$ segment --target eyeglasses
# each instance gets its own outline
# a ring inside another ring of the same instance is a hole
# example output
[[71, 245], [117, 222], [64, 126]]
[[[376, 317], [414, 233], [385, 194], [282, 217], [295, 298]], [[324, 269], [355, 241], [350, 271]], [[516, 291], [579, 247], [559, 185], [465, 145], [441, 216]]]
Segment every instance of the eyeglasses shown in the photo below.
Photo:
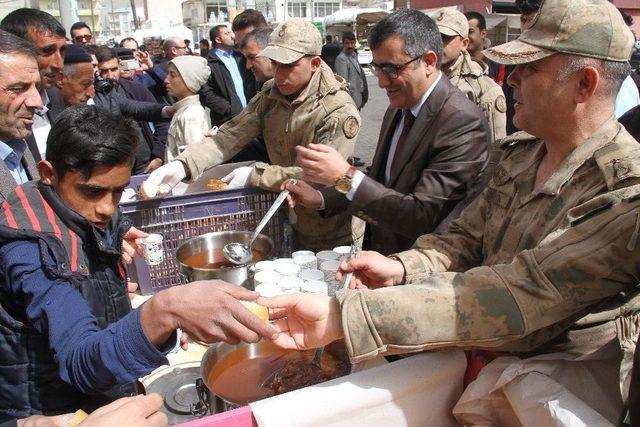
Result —
[[90, 34], [88, 35], [79, 35], [74, 37], [74, 39], [76, 42], [80, 42], [84, 40], [89, 41], [92, 39], [92, 35]]
[[408, 61], [402, 64], [393, 64], [391, 63], [383, 65], [379, 65], [372, 62], [370, 63], [372, 70], [373, 74], [377, 77], [381, 72], [390, 79], [394, 79], [398, 78], [399, 73], [411, 63], [421, 58], [424, 55], [419, 55]]

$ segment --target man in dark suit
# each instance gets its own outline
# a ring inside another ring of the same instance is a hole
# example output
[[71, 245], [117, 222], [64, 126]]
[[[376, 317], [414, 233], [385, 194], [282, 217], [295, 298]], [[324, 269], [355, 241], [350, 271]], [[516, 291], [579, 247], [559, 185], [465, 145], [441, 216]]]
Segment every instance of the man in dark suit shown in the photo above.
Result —
[[[446, 79], [441, 70], [442, 44], [437, 27], [430, 18], [418, 11], [406, 9], [389, 16], [371, 29], [369, 40], [373, 55], [372, 67], [380, 87], [384, 88], [391, 104], [384, 117], [377, 148], [368, 176], [351, 167], [328, 146], [311, 144], [307, 147], [296, 147], [299, 165], [303, 167], [305, 177], [311, 181], [327, 186], [318, 192], [305, 182], [287, 183], [286, 188], [295, 193], [291, 202], [322, 209], [324, 215], [330, 216], [348, 209], [367, 222], [363, 247], [387, 254], [408, 249], [420, 235], [434, 231], [455, 217], [480, 191], [484, 185], [483, 173], [489, 161], [489, 139], [488, 126], [482, 112]], [[412, 37], [414, 33], [426, 35], [419, 38]]]
[[35, 161], [24, 139], [32, 135], [33, 119], [37, 109], [42, 108], [42, 102], [38, 89], [40, 82], [40, 77], [36, 57], [39, 53], [31, 44], [7, 32], [0, 30], [0, 159], [0, 201], [2, 201], [15, 189], [17, 185], [39, 177]]
[[211, 76], [201, 90], [201, 102], [210, 109], [211, 123], [215, 126], [220, 126], [241, 112], [255, 93], [246, 93], [243, 77], [244, 71], [240, 63], [242, 54], [234, 50], [235, 40], [232, 31], [224, 25], [217, 25], [210, 30], [210, 37], [213, 43], [214, 47], [210, 52], [207, 60], [211, 69]]

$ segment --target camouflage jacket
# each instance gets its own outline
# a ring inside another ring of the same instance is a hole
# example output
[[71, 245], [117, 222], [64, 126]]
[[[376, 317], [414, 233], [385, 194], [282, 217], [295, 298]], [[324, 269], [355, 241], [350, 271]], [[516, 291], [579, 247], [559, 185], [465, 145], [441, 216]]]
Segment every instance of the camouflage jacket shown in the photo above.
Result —
[[502, 158], [487, 188], [442, 234], [420, 236], [413, 249], [396, 255], [405, 266], [407, 285], [371, 291], [342, 291], [338, 296], [342, 309], [342, 322], [350, 355], [356, 362], [383, 352], [403, 353], [454, 346], [509, 351], [525, 355], [561, 351], [578, 356], [592, 353], [617, 337], [624, 357], [629, 361], [640, 326], [640, 291], [637, 286], [640, 275], [640, 196], [640, 147], [613, 117], [568, 156], [560, 167], [536, 192], [533, 188], [538, 165], [544, 154], [543, 142], [521, 132], [506, 139]]
[[[186, 164], [193, 180], [207, 169], [232, 157], [256, 137], [262, 135], [272, 164], [257, 163], [250, 179], [251, 185], [278, 192], [283, 181], [290, 178], [302, 178], [302, 169], [296, 165], [295, 146], [322, 143], [333, 147], [346, 158], [352, 154], [360, 125], [360, 116], [343, 80], [338, 81], [331, 70], [324, 63], [313, 75], [308, 85], [292, 103], [279, 93], [272, 80], [266, 83], [261, 91], [253, 98], [242, 112], [220, 128], [213, 141], [188, 148], [177, 158]], [[293, 227], [296, 232], [296, 246], [306, 249], [319, 250], [330, 248], [340, 244], [351, 244], [351, 218], [346, 214], [327, 219], [321, 218], [316, 210], [296, 207], [297, 223]]]
[[485, 69], [479, 64], [472, 59], [468, 52], [463, 50], [462, 54], [458, 58], [448, 70], [446, 74], [452, 84], [462, 91], [468, 98], [482, 109], [489, 123], [491, 131], [492, 142], [501, 141], [506, 135], [506, 102], [502, 88], [485, 73]]

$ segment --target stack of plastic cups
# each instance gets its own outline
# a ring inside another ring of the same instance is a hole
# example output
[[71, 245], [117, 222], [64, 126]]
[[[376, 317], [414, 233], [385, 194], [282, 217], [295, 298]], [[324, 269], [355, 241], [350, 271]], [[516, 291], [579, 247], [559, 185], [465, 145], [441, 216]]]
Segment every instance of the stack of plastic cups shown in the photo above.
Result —
[[281, 275], [274, 271], [265, 270], [263, 271], [259, 271], [255, 273], [254, 278], [254, 289], [260, 285], [271, 284], [277, 284], [281, 276]]
[[279, 279], [278, 285], [282, 288], [283, 294], [286, 294], [300, 292], [302, 286], [304, 282], [302, 279], [296, 276], [284, 276]]
[[338, 270], [341, 262], [338, 260], [329, 260], [331, 261], [326, 261], [321, 264], [320, 269], [324, 274], [324, 280], [328, 286], [328, 296], [334, 296], [338, 289], [339, 283], [335, 277]]
[[327, 283], [321, 280], [311, 280], [304, 283], [301, 288], [301, 292], [306, 293], [312, 293], [317, 294], [328, 295], [328, 288]]
[[320, 270], [316, 269], [304, 269], [306, 270], [301, 270], [298, 275], [298, 277], [299, 277], [305, 281], [320, 280], [324, 280], [324, 272]]
[[340, 246], [333, 248], [333, 251], [337, 253], [339, 255], [338, 259], [343, 260], [348, 256], [351, 251], [351, 246]]
[[295, 259], [296, 257], [303, 256], [315, 256], [314, 252], [309, 250], [300, 250], [292, 253], [292, 259]]
[[256, 273], [262, 271], [275, 271], [275, 269], [276, 265], [274, 261], [268, 260], [262, 260], [264, 261], [260, 261], [255, 264], [255, 271]]
[[324, 250], [326, 251], [321, 251], [316, 254], [317, 260], [317, 269], [321, 269], [322, 262], [323, 263], [327, 261], [338, 260], [340, 256], [339, 254], [331, 250]]
[[255, 291], [262, 297], [272, 297], [284, 294], [283, 293], [283, 290], [278, 284], [274, 283], [263, 283], [255, 286]]
[[291, 261], [292, 262], [282, 262], [276, 265], [276, 272], [282, 276], [297, 276], [300, 271], [300, 266]]
[[316, 269], [317, 267], [317, 259], [315, 255], [300, 255], [293, 258], [295, 264], [299, 265], [301, 269], [301, 270], [310, 269]]

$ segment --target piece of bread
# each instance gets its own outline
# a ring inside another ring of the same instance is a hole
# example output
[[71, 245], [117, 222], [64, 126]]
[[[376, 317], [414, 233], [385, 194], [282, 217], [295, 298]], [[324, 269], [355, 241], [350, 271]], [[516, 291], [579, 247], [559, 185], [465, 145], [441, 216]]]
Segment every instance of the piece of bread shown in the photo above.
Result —
[[73, 418], [67, 423], [65, 427], [76, 427], [85, 420], [88, 416], [88, 414], [82, 410], [77, 410], [74, 414]]
[[141, 184], [140, 189], [140, 194], [144, 200], [155, 198], [154, 197], [157, 195], [158, 191], [158, 186], [155, 185], [148, 182], [149, 181], [145, 181]]

